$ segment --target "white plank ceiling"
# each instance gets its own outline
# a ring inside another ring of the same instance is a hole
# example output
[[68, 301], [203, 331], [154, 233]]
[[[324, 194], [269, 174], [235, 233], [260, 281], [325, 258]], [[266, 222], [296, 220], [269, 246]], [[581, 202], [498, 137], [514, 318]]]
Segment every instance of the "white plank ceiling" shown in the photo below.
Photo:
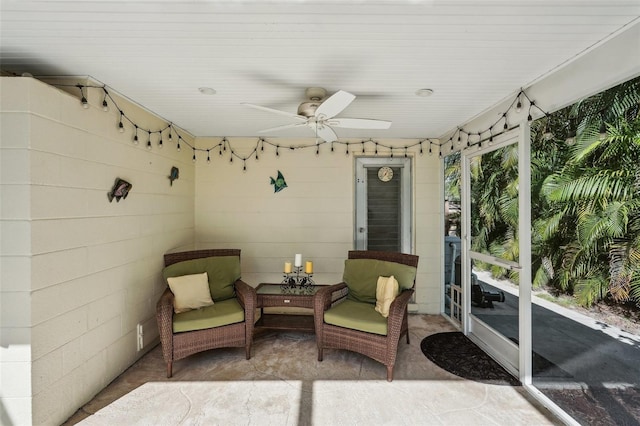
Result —
[[[270, 1], [142, 1], [78, 0], [59, 1], [1, 0], [1, 69], [20, 74], [26, 71], [36, 76], [59, 75], [89, 75], [196, 136], [258, 136], [261, 129], [292, 123], [290, 118], [241, 106], [242, 101], [295, 113], [307, 87], [319, 86], [331, 93], [341, 89], [353, 93], [358, 97], [340, 116], [389, 120], [394, 122], [389, 130], [336, 129], [339, 138], [416, 138], [439, 137], [560, 66], [638, 20], [640, 8], [639, 0], [459, 1]], [[308, 137], [312, 135], [308, 128], [272, 132], [265, 137]], [[426, 87], [435, 91], [431, 97], [417, 97], [415, 91]], [[211, 87], [217, 92], [213, 97], [200, 94], [198, 87]]]

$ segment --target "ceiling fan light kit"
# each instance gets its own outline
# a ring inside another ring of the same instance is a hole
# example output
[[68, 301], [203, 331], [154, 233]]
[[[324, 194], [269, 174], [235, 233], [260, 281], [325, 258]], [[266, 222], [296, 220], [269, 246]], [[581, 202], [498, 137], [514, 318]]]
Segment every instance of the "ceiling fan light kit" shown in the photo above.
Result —
[[295, 114], [249, 103], [243, 103], [242, 105], [268, 112], [286, 116], [296, 119], [298, 123], [280, 126], [262, 130], [258, 133], [273, 132], [303, 126], [309, 127], [314, 133], [316, 137], [328, 142], [335, 142], [338, 138], [332, 127], [344, 128], [382, 130], [387, 129], [392, 125], [390, 121], [354, 118], [341, 118], [335, 117], [345, 109], [355, 100], [356, 96], [348, 92], [341, 90], [328, 97], [325, 88], [312, 87], [305, 90], [305, 94], [308, 99], [300, 104]]

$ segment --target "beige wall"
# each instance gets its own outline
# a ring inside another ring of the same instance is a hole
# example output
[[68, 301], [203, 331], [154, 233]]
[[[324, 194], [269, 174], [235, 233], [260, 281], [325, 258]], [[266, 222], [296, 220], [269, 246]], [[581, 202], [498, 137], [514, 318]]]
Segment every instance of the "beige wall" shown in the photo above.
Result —
[[[337, 145], [333, 155], [326, 144], [317, 157], [314, 149], [296, 150], [281, 148], [279, 158], [268, 145], [258, 160], [248, 159], [246, 173], [237, 157], [230, 164], [228, 150], [221, 158], [212, 150], [210, 165], [201, 151], [194, 167], [188, 147], [179, 152], [173, 146], [146, 151], [144, 136], [140, 145], [132, 145], [132, 129], [123, 134], [117, 132], [118, 111], [102, 112], [100, 91], [89, 92], [90, 109], [83, 109], [72, 87], [70, 94], [30, 78], [2, 77], [0, 173], [0, 265], [0, 382], [2, 389], [0, 424], [60, 424], [145, 352], [136, 349], [136, 324], [145, 323], [147, 344], [155, 343], [157, 334], [154, 316], [155, 303], [164, 287], [160, 275], [163, 253], [172, 248], [196, 242], [207, 246], [242, 248], [243, 279], [253, 285], [266, 281], [280, 281], [283, 263], [298, 252], [315, 263], [317, 283], [339, 282], [347, 251], [353, 247], [354, 199], [354, 155], [344, 155], [344, 146]], [[440, 312], [441, 238], [442, 234], [440, 164], [437, 156], [418, 156], [416, 148], [408, 152], [413, 158], [415, 251], [420, 257], [415, 310], [432, 313]], [[128, 199], [109, 203], [106, 196], [117, 176], [134, 184]], [[164, 127], [161, 121], [122, 101], [121, 107], [146, 129]], [[232, 148], [242, 157], [250, 153], [257, 139], [231, 139]], [[268, 180], [281, 169], [290, 187], [275, 195]], [[167, 177], [172, 165], [180, 167], [180, 177], [171, 188]], [[196, 146], [205, 149], [218, 143], [220, 139], [199, 138]], [[278, 139], [282, 147], [314, 141]], [[379, 141], [402, 147], [408, 141]]]
[[[206, 153], [198, 152], [196, 175], [195, 220], [197, 241], [202, 246], [242, 248], [242, 279], [255, 286], [261, 282], [281, 282], [284, 261], [293, 261], [294, 253], [301, 253], [304, 259], [314, 261], [314, 281], [325, 284], [340, 282], [348, 249], [353, 249], [355, 164], [355, 154], [345, 155], [345, 147], [337, 143], [332, 154], [328, 144], [321, 145], [319, 156], [313, 148], [291, 150], [287, 147], [314, 144], [314, 139], [279, 139], [272, 141], [280, 145], [279, 156], [275, 156], [275, 148], [266, 144], [257, 162], [253, 157], [247, 161], [247, 170], [243, 172], [242, 163], [237, 157], [232, 164], [228, 148], [220, 157], [216, 148], [211, 151], [211, 164], [206, 163]], [[421, 312], [436, 314], [440, 312], [440, 300], [443, 229], [440, 162], [437, 155], [421, 155], [417, 146], [408, 152], [413, 157], [415, 253], [420, 256], [415, 308]], [[257, 138], [231, 138], [231, 148], [241, 157], [249, 156], [256, 145]], [[269, 177], [276, 177], [278, 169], [282, 172], [288, 185], [282, 192], [275, 193]], [[197, 138], [197, 146], [205, 150], [214, 147], [220, 142], [220, 138]], [[382, 144], [400, 147], [417, 142], [402, 140], [378, 140]], [[367, 154], [373, 156], [375, 147], [370, 143]], [[353, 151], [362, 156], [358, 143]], [[381, 148], [379, 156], [389, 156]]]
[[[33, 79], [2, 77], [0, 175], [1, 203], [0, 301], [1, 307], [0, 368], [2, 392], [2, 424], [59, 424], [141, 356], [136, 347], [136, 324], [148, 324], [146, 340], [149, 344], [157, 334], [154, 317], [156, 301], [164, 287], [160, 275], [163, 253], [174, 246], [192, 242], [194, 233], [193, 213], [194, 169], [189, 152], [179, 153], [171, 147], [149, 151], [131, 143], [131, 129], [121, 135], [117, 130], [118, 113], [113, 108], [105, 113], [98, 107], [103, 99], [89, 95], [91, 108], [83, 110], [77, 98]], [[127, 199], [110, 203], [106, 196], [117, 176], [130, 181], [134, 187]], [[163, 124], [151, 116], [129, 106], [125, 112], [147, 128]], [[180, 167], [180, 178], [171, 188], [167, 177], [173, 165]]]

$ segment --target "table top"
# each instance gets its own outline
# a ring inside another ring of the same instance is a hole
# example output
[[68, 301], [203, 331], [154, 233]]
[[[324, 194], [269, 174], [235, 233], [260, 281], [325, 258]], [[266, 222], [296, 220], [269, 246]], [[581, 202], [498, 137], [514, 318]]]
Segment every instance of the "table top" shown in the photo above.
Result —
[[277, 295], [312, 296], [321, 288], [324, 286], [322, 285], [315, 285], [300, 287], [293, 287], [295, 288], [288, 287], [284, 288], [281, 284], [269, 283], [260, 283], [256, 288], [257, 295]]

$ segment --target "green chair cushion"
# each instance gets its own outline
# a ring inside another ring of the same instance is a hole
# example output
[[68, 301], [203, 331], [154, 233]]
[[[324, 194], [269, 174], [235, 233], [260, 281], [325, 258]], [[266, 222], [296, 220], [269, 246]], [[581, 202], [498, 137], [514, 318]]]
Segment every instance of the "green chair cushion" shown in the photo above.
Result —
[[383, 335], [387, 335], [387, 319], [375, 311], [375, 305], [346, 299], [343, 302], [336, 305], [324, 312], [324, 321], [329, 324], [356, 330]]
[[370, 303], [376, 304], [376, 288], [378, 277], [383, 276], [387, 277], [393, 275], [399, 283], [400, 290], [409, 289], [413, 287], [416, 275], [416, 267], [398, 263], [373, 259], [346, 259], [343, 278], [349, 289], [348, 298], [355, 301]]
[[221, 301], [209, 306], [173, 315], [173, 331], [174, 333], [213, 328], [236, 323], [244, 321], [244, 310], [236, 298]]
[[240, 269], [240, 260], [238, 256], [215, 256], [211, 257], [188, 260], [176, 263], [164, 268], [163, 275], [165, 282], [168, 277], [174, 277], [207, 272], [208, 276], [210, 293], [214, 302], [222, 301], [228, 299], [233, 298], [235, 294], [234, 284], [236, 280], [240, 279], [241, 274]]

